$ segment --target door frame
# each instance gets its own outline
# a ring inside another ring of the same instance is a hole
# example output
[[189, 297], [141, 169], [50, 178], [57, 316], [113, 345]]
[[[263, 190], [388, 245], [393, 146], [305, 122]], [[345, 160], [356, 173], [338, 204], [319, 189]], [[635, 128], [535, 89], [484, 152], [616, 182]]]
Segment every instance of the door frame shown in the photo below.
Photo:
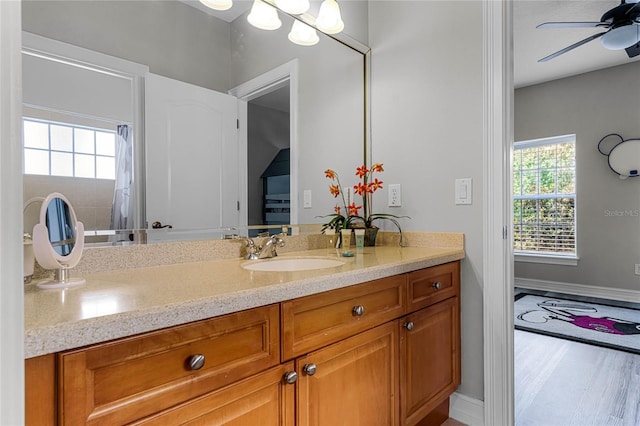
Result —
[[[483, 206], [484, 249], [483, 272], [484, 383], [484, 425], [513, 425], [513, 318], [509, 315], [512, 311], [512, 259], [508, 235], [504, 237], [506, 211], [509, 207], [505, 194], [510, 186], [506, 176], [510, 169], [509, 156], [513, 123], [512, 116], [512, 6], [510, 1], [483, 0], [483, 68], [485, 85], [483, 99], [484, 121], [483, 140], [483, 181], [484, 185]], [[0, 365], [0, 423], [19, 424], [24, 422], [23, 288], [15, 284], [21, 276], [22, 257], [18, 248], [21, 244], [22, 217], [20, 124], [21, 112], [21, 0], [0, 2], [0, 56], [0, 138], [0, 209], [2, 213], [0, 223], [1, 250], [0, 267], [2, 282], [0, 289], [0, 321], [14, 326], [0, 329], [2, 361]], [[492, 212], [502, 217], [492, 217]]]
[[238, 155], [239, 211], [239, 228], [246, 228], [248, 224], [248, 190], [247, 186], [248, 130], [248, 122], [247, 103], [252, 100], [283, 86], [288, 82], [289, 86], [289, 100], [290, 106], [289, 121], [290, 153], [290, 224], [298, 224], [298, 198], [299, 165], [298, 156], [299, 151], [298, 130], [298, 94], [299, 68], [298, 59], [294, 59], [281, 65], [274, 69], [260, 75], [232, 89], [228, 93], [238, 98], [238, 116], [239, 124], [238, 147], [239, 151]]
[[514, 365], [513, 342], [513, 255], [511, 231], [512, 206], [510, 202], [511, 196], [511, 156], [513, 136], [513, 57], [512, 26], [513, 22], [512, 1], [483, 0], [483, 75], [484, 79], [483, 96], [483, 189], [483, 305], [484, 357], [484, 425], [514, 425]]

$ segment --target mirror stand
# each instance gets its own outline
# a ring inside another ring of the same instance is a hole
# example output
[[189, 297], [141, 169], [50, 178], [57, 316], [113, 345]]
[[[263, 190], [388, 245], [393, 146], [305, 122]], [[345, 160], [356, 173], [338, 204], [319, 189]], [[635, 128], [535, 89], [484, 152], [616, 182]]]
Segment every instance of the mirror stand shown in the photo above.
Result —
[[85, 284], [86, 280], [78, 277], [70, 278], [69, 269], [75, 267], [81, 258], [84, 245], [84, 225], [77, 220], [74, 210], [67, 199], [61, 193], [52, 193], [45, 198], [40, 209], [40, 221], [33, 227], [33, 247], [35, 258], [42, 267], [46, 269], [55, 270], [54, 279], [40, 282], [36, 286], [47, 289], [64, 288]]
[[69, 269], [65, 268], [59, 268], [54, 271], [54, 275], [53, 279], [42, 281], [37, 284], [38, 287], [46, 289], [65, 288], [82, 285], [82, 284], [86, 283], [86, 279], [79, 277], [70, 277], [70, 273]]

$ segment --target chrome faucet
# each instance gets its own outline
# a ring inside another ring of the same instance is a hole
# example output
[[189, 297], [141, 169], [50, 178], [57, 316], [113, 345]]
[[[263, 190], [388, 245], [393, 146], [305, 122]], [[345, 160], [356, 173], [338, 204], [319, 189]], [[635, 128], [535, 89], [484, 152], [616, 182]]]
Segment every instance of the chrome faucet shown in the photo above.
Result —
[[246, 259], [252, 260], [269, 258], [277, 256], [276, 248], [285, 246], [284, 234], [274, 234], [266, 240], [264, 244], [258, 247], [251, 238], [247, 238], [246, 241], [247, 252]]

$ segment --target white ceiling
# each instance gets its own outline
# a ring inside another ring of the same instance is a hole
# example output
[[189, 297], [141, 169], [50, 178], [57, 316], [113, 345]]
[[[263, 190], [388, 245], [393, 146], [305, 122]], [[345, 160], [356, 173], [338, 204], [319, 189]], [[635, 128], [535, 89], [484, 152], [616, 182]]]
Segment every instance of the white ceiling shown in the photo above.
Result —
[[[597, 39], [543, 64], [537, 60], [603, 30], [595, 28], [536, 29], [537, 24], [553, 21], [598, 21], [606, 11], [620, 4], [620, 0], [514, 0], [513, 6], [514, 60], [514, 81], [516, 87], [523, 87], [586, 72], [640, 60], [640, 56], [630, 59], [624, 51], [612, 51], [605, 49]], [[231, 9], [227, 11], [214, 11], [204, 6], [197, 0], [179, 0], [189, 5], [226, 21], [230, 22], [250, 8], [253, 0], [235, 0]]]
[[598, 39], [592, 41], [545, 63], [538, 63], [537, 60], [603, 30], [594, 28], [536, 29], [537, 24], [552, 21], [600, 21], [601, 16], [608, 10], [620, 4], [620, 0], [514, 0], [514, 78], [516, 87], [521, 87], [639, 60], [640, 56], [630, 59], [624, 51], [611, 51], [604, 48]]

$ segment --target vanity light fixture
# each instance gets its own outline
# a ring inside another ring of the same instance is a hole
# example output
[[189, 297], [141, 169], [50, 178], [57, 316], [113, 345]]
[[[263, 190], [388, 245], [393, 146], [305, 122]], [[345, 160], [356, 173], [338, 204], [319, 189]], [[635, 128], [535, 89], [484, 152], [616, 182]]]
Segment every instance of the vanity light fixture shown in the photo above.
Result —
[[298, 20], [294, 20], [292, 28], [288, 35], [288, 39], [292, 42], [299, 45], [306, 46], [311, 46], [316, 44], [320, 41], [317, 33], [315, 29], [304, 23]]
[[290, 41], [299, 45], [310, 46], [317, 44], [319, 39], [316, 29], [328, 34], [337, 34], [345, 28], [342, 20], [339, 6], [336, 0], [324, 0], [320, 7], [318, 18], [314, 20], [312, 16], [304, 14], [309, 7], [309, 0], [254, 0], [251, 11], [247, 18], [250, 24], [260, 29], [271, 30], [277, 29], [282, 25], [277, 13], [278, 9], [290, 15], [304, 15], [301, 20], [294, 17], [294, 23], [288, 37]]
[[287, 13], [294, 15], [299, 15], [304, 13], [308, 11], [310, 7], [310, 2], [307, 0], [275, 0], [275, 5], [280, 9]]
[[231, 8], [233, 4], [232, 0], [200, 0], [201, 3], [206, 6], [212, 9], [222, 11], [227, 10]]
[[340, 32], [344, 29], [344, 23], [342, 20], [339, 6], [336, 0], [324, 0], [320, 8], [318, 17], [316, 21], [316, 27], [323, 32], [329, 34], [336, 34]]
[[278, 16], [277, 10], [272, 6], [261, 0], [254, 0], [252, 7], [247, 19], [250, 24], [257, 28], [265, 30], [277, 30], [282, 24], [282, 23]]

